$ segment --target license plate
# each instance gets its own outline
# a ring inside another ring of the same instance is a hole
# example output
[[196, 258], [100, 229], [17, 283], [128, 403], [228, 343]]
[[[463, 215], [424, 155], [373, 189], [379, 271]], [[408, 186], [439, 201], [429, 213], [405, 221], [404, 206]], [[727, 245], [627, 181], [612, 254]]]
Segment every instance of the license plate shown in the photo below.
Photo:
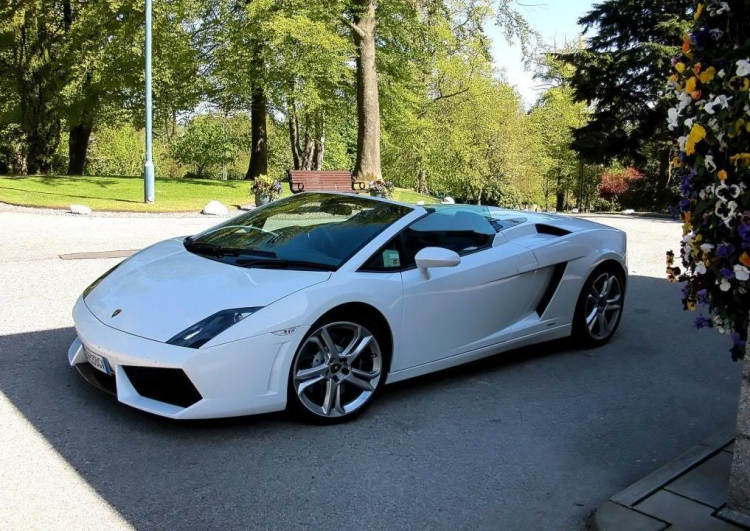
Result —
[[108, 375], [111, 374], [111, 370], [107, 361], [104, 357], [93, 353], [85, 349], [85, 355], [88, 362], [92, 366], [102, 372]]

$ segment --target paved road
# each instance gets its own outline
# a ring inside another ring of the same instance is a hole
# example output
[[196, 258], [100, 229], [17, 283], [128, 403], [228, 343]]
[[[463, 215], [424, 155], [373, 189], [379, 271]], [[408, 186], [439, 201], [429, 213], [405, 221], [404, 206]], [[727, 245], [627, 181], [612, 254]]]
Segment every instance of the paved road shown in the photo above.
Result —
[[282, 414], [223, 421], [178, 423], [146, 415], [122, 406], [82, 381], [66, 364], [65, 351], [74, 337], [69, 310], [81, 289], [118, 260], [60, 260], [58, 254], [137, 248], [170, 236], [195, 232], [211, 223], [208, 219], [96, 218], [0, 211], [0, 529], [185, 530], [274, 529], [444, 529], [583, 530], [588, 514], [607, 498], [721, 428], [733, 424], [740, 369], [729, 360], [728, 339], [710, 331], [695, 332], [689, 327], [692, 316], [679, 309], [679, 288], [663, 280], [664, 252], [680, 239], [680, 226], [669, 221], [602, 217], [598, 220], [627, 230], [630, 241], [631, 285], [619, 335], [604, 349], [581, 352], [561, 342], [527, 349], [389, 387], [367, 414], [354, 423], [332, 427], [301, 426]]

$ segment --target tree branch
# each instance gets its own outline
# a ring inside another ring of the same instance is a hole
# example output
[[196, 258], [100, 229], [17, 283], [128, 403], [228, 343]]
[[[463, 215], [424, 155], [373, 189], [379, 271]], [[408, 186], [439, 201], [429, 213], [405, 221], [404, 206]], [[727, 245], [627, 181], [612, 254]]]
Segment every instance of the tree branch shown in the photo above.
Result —
[[366, 34], [361, 28], [352, 22], [347, 19], [343, 17], [340, 19], [356, 33], [361, 37], [363, 38], [367, 35]]

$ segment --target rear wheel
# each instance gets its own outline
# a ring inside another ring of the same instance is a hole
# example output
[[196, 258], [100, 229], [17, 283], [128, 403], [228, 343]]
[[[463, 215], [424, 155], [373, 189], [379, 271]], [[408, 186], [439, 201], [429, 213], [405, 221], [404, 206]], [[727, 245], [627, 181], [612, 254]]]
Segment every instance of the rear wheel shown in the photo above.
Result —
[[594, 271], [584, 285], [577, 304], [573, 327], [573, 336], [584, 345], [593, 347], [605, 344], [611, 339], [618, 327], [621, 319], [624, 300], [625, 288], [624, 275], [614, 267], [604, 266]]
[[363, 412], [370, 404], [384, 382], [385, 356], [377, 327], [367, 319], [345, 320], [332, 319], [315, 325], [300, 346], [293, 361], [289, 385], [289, 402], [292, 409], [305, 419], [313, 422], [329, 424], [350, 420]]

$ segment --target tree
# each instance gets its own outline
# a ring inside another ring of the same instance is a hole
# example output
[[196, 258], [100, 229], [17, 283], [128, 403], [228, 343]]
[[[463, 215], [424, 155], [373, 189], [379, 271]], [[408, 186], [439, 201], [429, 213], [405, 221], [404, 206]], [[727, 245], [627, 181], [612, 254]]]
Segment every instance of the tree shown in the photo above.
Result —
[[59, 112], [60, 92], [64, 85], [67, 65], [65, 60], [64, 39], [72, 24], [72, 9], [70, 0], [13, 0], [0, 6], [0, 71], [5, 72], [18, 99], [19, 123], [26, 145], [26, 168], [29, 173], [47, 172], [51, 168], [60, 137], [61, 120]]
[[173, 155], [178, 162], [194, 167], [193, 176], [200, 178], [216, 176], [220, 167], [222, 177], [226, 180], [226, 166], [231, 163], [237, 158], [240, 151], [247, 143], [248, 132], [250, 128], [246, 115], [240, 115], [230, 118], [219, 115], [199, 115], [190, 120], [182, 134], [173, 141], [172, 149]]
[[581, 190], [579, 179], [582, 167], [578, 154], [571, 147], [575, 129], [584, 126], [589, 118], [585, 105], [574, 101], [572, 89], [564, 84], [548, 89], [541, 97], [531, 112], [531, 120], [536, 129], [537, 134], [541, 137], [544, 148], [544, 205], [548, 209], [548, 195], [555, 195], [555, 207], [559, 212], [565, 209], [568, 190]]
[[667, 95], [663, 79], [669, 68], [671, 59], [679, 49], [688, 14], [692, 8], [693, 0], [656, 0], [648, 3], [638, 0], [607, 0], [595, 6], [593, 10], [579, 20], [586, 33], [595, 28], [596, 33], [587, 39], [585, 48], [561, 53], [557, 57], [575, 69], [570, 81], [576, 100], [595, 107], [590, 120], [575, 131], [573, 146], [580, 155], [591, 163], [606, 163], [616, 159], [627, 165], [640, 165], [647, 159], [645, 143], [658, 142], [658, 187], [663, 203], [668, 199], [669, 171], [669, 136], [665, 123], [668, 106]]

